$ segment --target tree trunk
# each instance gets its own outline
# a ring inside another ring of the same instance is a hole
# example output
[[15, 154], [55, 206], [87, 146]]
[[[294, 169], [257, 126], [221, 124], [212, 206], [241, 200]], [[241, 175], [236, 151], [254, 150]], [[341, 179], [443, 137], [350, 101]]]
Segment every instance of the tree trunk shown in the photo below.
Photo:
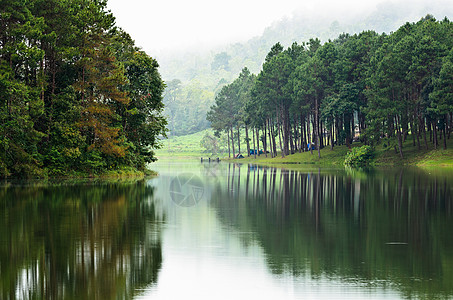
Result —
[[232, 146], [233, 158], [235, 158], [235, 151], [234, 138], [234, 134], [233, 127], [229, 128], [231, 129], [231, 142]]
[[333, 121], [331, 126], [330, 133], [330, 138], [331, 150], [333, 150], [334, 146], [334, 128]]
[[322, 123], [319, 117], [319, 111], [318, 113], [317, 120], [318, 118], [317, 125], [317, 132], [316, 130], [317, 136], [317, 142], [318, 144], [318, 139], [319, 137], [319, 141], [318, 148], [322, 149], [323, 147], [323, 138], [321, 134], [321, 130], [322, 124], [320, 123]]
[[250, 143], [249, 139], [248, 128], [247, 124], [245, 124], [246, 141], [247, 149], [247, 155], [249, 158], [250, 154]]
[[418, 115], [419, 123], [419, 131], [422, 131], [423, 133], [424, 142], [425, 146], [425, 149], [428, 150], [428, 146], [426, 134], [426, 130], [425, 126], [424, 121], [421, 116], [422, 115]]
[[420, 137], [420, 130], [419, 125], [417, 129], [417, 125], [415, 120], [415, 116], [414, 118], [414, 124], [413, 124], [415, 127], [416, 131], [416, 135], [418, 150], [421, 150]]
[[298, 117], [295, 116], [293, 124], [294, 136], [294, 149], [295, 153], [298, 152], [298, 151], [300, 147], [300, 138], [298, 122]]
[[304, 147], [304, 120], [302, 114], [300, 114], [300, 135], [299, 140], [300, 138], [299, 145], [299, 153], [301, 153], [303, 151]]
[[240, 128], [238, 125], [237, 129], [238, 139], [238, 154], [242, 153], [241, 152], [240, 141]]
[[260, 146], [259, 133], [259, 128], [254, 129], [256, 130], [256, 136], [257, 144], [257, 148], [256, 150], [258, 154], [258, 156], [260, 156], [260, 152], [259, 150]]
[[437, 128], [436, 124], [436, 120], [434, 120], [432, 121], [433, 133], [433, 137], [434, 149], [437, 150], [438, 144]]
[[315, 117], [316, 135], [316, 144], [318, 152], [318, 156], [319, 160], [321, 158], [320, 149], [320, 145], [319, 128], [319, 113], [318, 100], [316, 96], [315, 101]]
[[316, 127], [315, 122], [315, 118], [316, 117], [312, 116], [310, 122], [311, 120], [311, 125], [312, 129], [311, 138], [309, 142], [310, 146], [310, 152], [312, 156], [313, 154], [313, 145], [316, 141], [315, 129]]
[[294, 139], [292, 131], [292, 126], [290, 122], [289, 123], [288, 125], [289, 129], [289, 136], [288, 134], [289, 140], [290, 154], [294, 154]]
[[302, 147], [301, 147], [303, 152], [306, 152], [307, 148], [306, 150], [307, 143], [306, 126], [305, 117], [304, 117], [301, 122], [302, 129], [302, 142], [301, 140]]
[[408, 130], [408, 123], [406, 114], [403, 114], [401, 118], [401, 124], [402, 132], [403, 142], [405, 142], [407, 138]]
[[287, 117], [286, 111], [282, 108], [282, 132], [283, 150], [285, 155], [288, 155], [289, 153], [289, 131], [288, 127], [289, 125], [289, 121]]
[[267, 158], [267, 124], [265, 123], [267, 123], [265, 120], [264, 127], [263, 145], [265, 157]]
[[278, 156], [277, 155], [277, 147], [276, 140], [275, 127], [273, 123], [272, 125], [272, 133], [273, 145], [274, 149], [273, 147], [274, 157]]
[[286, 157], [285, 156], [284, 150], [282, 146], [282, 139], [281, 135], [282, 135], [281, 125], [279, 124], [277, 125], [278, 127], [279, 142], [281, 151], [282, 158]]
[[399, 153], [401, 158], [403, 158], [402, 143], [402, 134], [399, 122], [398, 123], [399, 119], [397, 115], [395, 118], [395, 122], [397, 133], [398, 147]]
[[231, 159], [230, 144], [230, 137], [229, 130], [228, 128], [227, 133], [228, 148], [229, 159], [230, 157]]
[[294, 152], [293, 154], [297, 152], [299, 147], [298, 145], [299, 137], [298, 125], [297, 121], [297, 117], [294, 118], [293, 127], [294, 135], [293, 139], [294, 147]]
[[270, 119], [267, 119], [268, 130], [269, 142], [269, 147], [272, 159], [274, 157], [273, 148], [273, 143], [271, 135], [271, 124]]
[[414, 130], [414, 123], [412, 120], [410, 123], [410, 127], [413, 144], [413, 147], [417, 146], [416, 145]]
[[453, 113], [450, 113], [450, 125], [448, 129], [448, 139], [450, 139], [451, 129], [452, 131], [453, 125]]
[[273, 121], [269, 120], [270, 129], [271, 133], [272, 141], [273, 153], [273, 157], [276, 157], [277, 155], [277, 148], [275, 132], [275, 127], [273, 123]]
[[256, 158], [256, 148], [255, 137], [254, 128], [252, 128], [252, 132], [253, 144], [254, 150], [253, 148], [254, 155], [255, 160]]

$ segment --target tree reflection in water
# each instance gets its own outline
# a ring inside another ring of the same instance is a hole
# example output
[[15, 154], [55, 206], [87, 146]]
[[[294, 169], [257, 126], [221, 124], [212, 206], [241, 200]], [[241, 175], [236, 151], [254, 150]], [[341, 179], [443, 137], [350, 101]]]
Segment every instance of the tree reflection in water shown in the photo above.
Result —
[[324, 171], [317, 169], [302, 172], [273, 168], [230, 164], [226, 183], [218, 185], [212, 204], [217, 206], [222, 220], [237, 227], [239, 232], [255, 232], [243, 238], [245, 244], [252, 243], [246, 239], [257, 239], [266, 253], [269, 267], [274, 274], [289, 272], [296, 276], [310, 276], [314, 278], [333, 278], [370, 288], [390, 286], [400, 290], [404, 297], [440, 298], [453, 296], [453, 236], [450, 231], [453, 226], [453, 177], [451, 173], [433, 174], [417, 169], [398, 169], [368, 172], [338, 170]]
[[160, 225], [163, 220], [162, 214], [156, 211], [152, 199], [154, 190], [143, 181], [129, 183], [123, 182], [47, 185], [19, 185], [3, 184], [0, 189], [0, 299], [116, 299], [131, 298], [139, 289], [156, 282], [162, 262], [161, 235]]

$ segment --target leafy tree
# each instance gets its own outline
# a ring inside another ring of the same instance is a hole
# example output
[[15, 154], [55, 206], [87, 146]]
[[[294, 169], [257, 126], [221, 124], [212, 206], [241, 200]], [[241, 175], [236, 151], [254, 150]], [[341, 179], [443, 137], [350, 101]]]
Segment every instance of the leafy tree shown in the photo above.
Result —
[[447, 19], [437, 21], [429, 15], [415, 23], [407, 23], [390, 35], [367, 31], [354, 35], [342, 34], [336, 39], [322, 44], [318, 38], [299, 45], [295, 43], [285, 51], [280, 43], [273, 45], [266, 57], [261, 70], [254, 82], [246, 101], [241, 100], [242, 78], [248, 77], [243, 73], [220, 93], [209, 117], [214, 123], [213, 127], [219, 130], [227, 128], [228, 133], [233, 136], [232, 127], [240, 128], [242, 122], [253, 127], [252, 141], [261, 142], [265, 151], [268, 141], [273, 157], [277, 151], [276, 136], [283, 156], [298, 150], [307, 150], [307, 144], [312, 145], [308, 149], [316, 148], [320, 159], [320, 149], [330, 144], [332, 150], [335, 143], [350, 145], [358, 130], [363, 143], [374, 145], [383, 141], [386, 146], [390, 145], [403, 158], [403, 143], [409, 135], [413, 138], [413, 145], [421, 149], [421, 136], [428, 150], [427, 131], [435, 149], [442, 138], [445, 148], [453, 126], [453, 115], [450, 91], [452, 70], [453, 24]]
[[62, 175], [81, 171], [87, 174], [115, 168], [130, 167], [144, 169], [145, 163], [153, 160], [151, 149], [159, 146], [158, 136], [164, 135], [166, 122], [162, 115], [162, 96], [164, 85], [157, 70], [158, 63], [136, 47], [128, 34], [114, 26], [114, 17], [106, 8], [106, 2], [95, 0], [45, 1], [41, 0], [19, 1], [8, 0], [0, 3], [0, 151], [0, 177]]
[[165, 136], [167, 122], [165, 118], [162, 114], [164, 106], [162, 100], [162, 95], [164, 88], [164, 84], [158, 72], [158, 63], [142, 51], [135, 51], [131, 56], [130, 60], [124, 62], [126, 70], [126, 75], [129, 83], [125, 87], [131, 100], [125, 107], [126, 114], [123, 118], [123, 126], [127, 140], [132, 143], [134, 148], [130, 151], [134, 155], [136, 168], [145, 169], [145, 163], [149, 163], [156, 160], [151, 149], [160, 147], [158, 136]]
[[210, 155], [217, 155], [215, 154], [219, 153], [220, 147], [219, 143], [218, 138], [209, 133], [206, 133], [203, 137], [200, 143], [201, 146], [207, 150], [205, 151], [212, 154]]
[[[438, 119], [442, 120], [441, 126], [443, 133], [444, 148], [447, 148], [446, 140], [447, 136], [446, 132], [448, 131], [448, 138], [450, 138], [452, 126], [453, 98], [453, 48], [443, 60], [442, 66], [438, 76], [433, 79], [433, 91], [430, 95], [431, 104], [428, 110], [432, 113], [436, 115]], [[450, 118], [450, 124], [446, 121]]]
[[229, 71], [230, 70], [229, 63], [231, 56], [229, 56], [226, 52], [222, 52], [220, 53], [215, 55], [214, 60], [211, 64], [211, 70], [217, 70], [221, 69]]

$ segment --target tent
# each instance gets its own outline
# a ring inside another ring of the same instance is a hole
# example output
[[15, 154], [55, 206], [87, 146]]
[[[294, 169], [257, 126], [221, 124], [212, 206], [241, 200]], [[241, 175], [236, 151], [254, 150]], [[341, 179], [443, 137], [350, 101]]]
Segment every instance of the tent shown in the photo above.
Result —
[[[264, 151], [262, 150], [257, 151], [255, 148], [255, 150], [251, 149], [250, 151], [250, 155], [259, 154], [257, 153], [262, 154], [264, 154]], [[267, 153], [269, 153], [268, 151]]]
[[316, 150], [316, 147], [314, 143], [308, 143], [307, 146], [307, 150], [313, 150], [311, 149]]

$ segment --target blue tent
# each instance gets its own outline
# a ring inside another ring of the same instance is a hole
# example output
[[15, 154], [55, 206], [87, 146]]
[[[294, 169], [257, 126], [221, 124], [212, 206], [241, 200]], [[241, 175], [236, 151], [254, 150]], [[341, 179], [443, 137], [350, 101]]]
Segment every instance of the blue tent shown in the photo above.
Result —
[[255, 150], [253, 149], [250, 150], [250, 155], [259, 154], [257, 153], [262, 154], [264, 154], [264, 151], [262, 150], [257, 151], [255, 148]]
[[308, 143], [307, 146], [307, 150], [316, 150], [316, 147], [314, 143]]

